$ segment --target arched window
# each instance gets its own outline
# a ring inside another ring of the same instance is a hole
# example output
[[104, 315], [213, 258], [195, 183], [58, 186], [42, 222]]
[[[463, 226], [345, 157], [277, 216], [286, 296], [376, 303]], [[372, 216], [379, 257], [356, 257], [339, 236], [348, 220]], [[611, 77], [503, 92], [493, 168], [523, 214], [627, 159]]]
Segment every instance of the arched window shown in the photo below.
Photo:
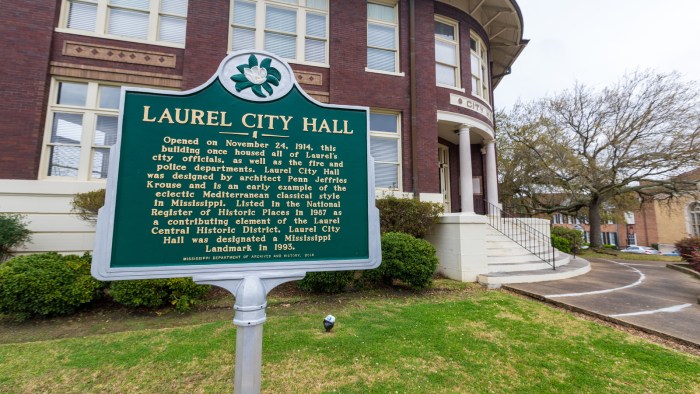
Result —
[[700, 202], [694, 202], [689, 206], [689, 210], [691, 229], [691, 233], [696, 236], [700, 236]]

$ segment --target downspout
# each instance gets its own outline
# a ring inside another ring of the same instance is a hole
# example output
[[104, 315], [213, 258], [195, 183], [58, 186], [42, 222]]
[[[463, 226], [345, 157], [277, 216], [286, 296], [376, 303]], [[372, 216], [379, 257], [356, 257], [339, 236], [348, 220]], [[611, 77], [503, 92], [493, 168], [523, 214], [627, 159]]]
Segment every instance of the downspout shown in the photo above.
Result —
[[411, 115], [410, 119], [411, 137], [411, 150], [412, 186], [414, 198], [419, 200], [419, 183], [418, 160], [417, 127], [417, 107], [416, 96], [417, 92], [416, 81], [416, 53], [415, 4], [415, 0], [409, 0], [409, 43], [410, 63], [409, 67], [410, 85], [410, 107]]

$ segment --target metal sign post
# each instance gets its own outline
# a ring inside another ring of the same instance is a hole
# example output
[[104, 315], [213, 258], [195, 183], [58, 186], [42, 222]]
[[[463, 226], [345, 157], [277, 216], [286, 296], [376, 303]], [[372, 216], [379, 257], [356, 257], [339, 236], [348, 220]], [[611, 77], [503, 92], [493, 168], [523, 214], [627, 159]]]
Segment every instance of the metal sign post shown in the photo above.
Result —
[[369, 153], [369, 110], [365, 107], [320, 104], [301, 89], [289, 64], [267, 52], [239, 51], [225, 57], [215, 75], [205, 84], [190, 91], [176, 92], [137, 88], [122, 88], [117, 140], [111, 151], [105, 205], [99, 212], [92, 273], [98, 280], [111, 280], [192, 277], [196, 283], [211, 284], [228, 290], [236, 297], [234, 323], [237, 327], [235, 389], [239, 393], [259, 392], [262, 340], [267, 292], [283, 282], [302, 279], [307, 272], [373, 269], [381, 263], [378, 211], [375, 206], [373, 161]]

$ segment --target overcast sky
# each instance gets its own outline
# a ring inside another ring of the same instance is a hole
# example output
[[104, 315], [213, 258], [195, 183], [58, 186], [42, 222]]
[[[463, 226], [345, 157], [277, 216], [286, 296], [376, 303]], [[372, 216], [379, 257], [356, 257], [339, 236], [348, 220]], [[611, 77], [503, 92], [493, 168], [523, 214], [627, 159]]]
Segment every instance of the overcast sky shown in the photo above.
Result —
[[576, 81], [593, 86], [605, 86], [615, 81], [626, 72], [638, 68], [651, 68], [665, 72], [677, 70], [688, 79], [700, 81], [700, 0], [517, 0], [523, 14], [524, 24], [524, 37], [530, 42], [512, 67], [512, 74], [505, 77], [494, 92], [496, 108], [510, 108], [519, 98], [525, 101], [545, 96], [572, 87]]

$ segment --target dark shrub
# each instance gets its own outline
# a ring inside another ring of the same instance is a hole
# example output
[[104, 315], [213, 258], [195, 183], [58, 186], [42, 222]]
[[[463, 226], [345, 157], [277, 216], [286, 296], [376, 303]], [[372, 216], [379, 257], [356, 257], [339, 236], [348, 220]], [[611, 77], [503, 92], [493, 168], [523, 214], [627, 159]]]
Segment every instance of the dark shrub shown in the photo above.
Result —
[[[561, 249], [555, 246], [555, 247], [563, 252], [567, 253], [571, 253], [574, 246], [579, 250], [584, 243], [583, 234], [582, 232], [574, 229], [565, 227], [557, 226], [553, 226], [551, 229], [551, 235], [566, 239], [568, 242], [568, 250]], [[554, 244], [554, 238], [553, 240], [553, 246]]]
[[10, 250], [18, 247], [31, 240], [31, 231], [27, 229], [23, 215], [5, 214], [0, 214], [0, 263], [1, 263], [10, 256]]
[[696, 270], [700, 271], [700, 236], [696, 236], [694, 237], [688, 237], [676, 242], [675, 246], [683, 260], [694, 266]]
[[382, 235], [382, 263], [377, 269], [364, 271], [362, 277], [372, 282], [382, 281], [388, 284], [392, 284], [394, 280], [398, 280], [412, 288], [417, 289], [428, 287], [432, 284], [432, 278], [438, 264], [435, 249], [429, 242], [414, 237], [408, 234], [392, 232]]
[[437, 203], [423, 202], [413, 199], [397, 198], [392, 196], [388, 196], [376, 200], [376, 205], [380, 212], [380, 225], [382, 233], [397, 232], [406, 233], [418, 238], [423, 238], [438, 220], [443, 210], [443, 206]]
[[569, 239], [560, 236], [554, 235], [552, 235], [551, 238], [552, 242], [552, 246], [562, 252], [567, 253], [571, 253], [571, 243]]
[[211, 286], [199, 285], [188, 278], [173, 278], [171, 279], [158, 279], [136, 280], [116, 281], [111, 284], [109, 294], [117, 302], [126, 306], [133, 307], [159, 308], [168, 304], [173, 305], [177, 311], [187, 311], [202, 298], [209, 290]]
[[336, 271], [334, 272], [310, 272], [300, 281], [297, 284], [301, 290], [321, 293], [337, 293], [341, 292], [354, 281], [355, 271]]
[[78, 256], [62, 256], [56, 253], [47, 253], [15, 257], [0, 267], [0, 312], [14, 317], [20, 321], [32, 316], [41, 316], [69, 314], [75, 311], [79, 306], [91, 302], [100, 292], [104, 284], [94, 279], [90, 274], [90, 255]]
[[106, 189], [97, 190], [84, 193], [79, 193], [75, 195], [71, 203], [72, 205], [72, 212], [78, 215], [81, 219], [92, 222], [96, 221], [97, 219], [99, 209], [104, 205]]

